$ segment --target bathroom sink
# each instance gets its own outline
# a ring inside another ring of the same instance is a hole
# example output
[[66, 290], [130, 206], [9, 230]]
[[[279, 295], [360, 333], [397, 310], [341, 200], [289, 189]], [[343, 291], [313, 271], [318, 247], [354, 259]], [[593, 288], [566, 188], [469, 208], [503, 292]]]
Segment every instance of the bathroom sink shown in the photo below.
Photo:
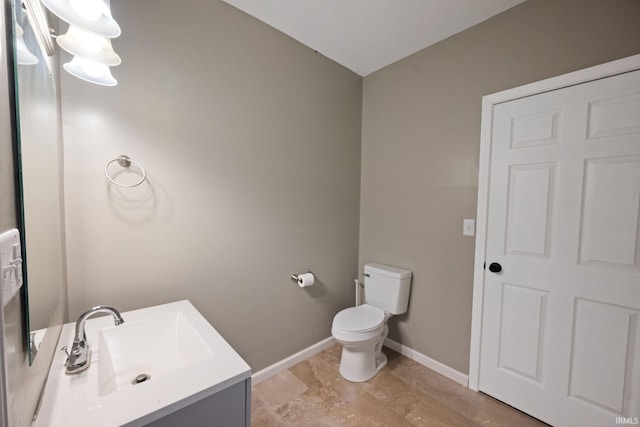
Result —
[[[55, 352], [38, 415], [33, 426], [141, 426], [158, 419], [249, 378], [251, 369], [188, 300], [122, 313], [125, 323], [115, 327], [111, 316], [88, 319], [85, 325], [87, 340], [91, 348], [91, 361], [88, 369], [78, 374], [70, 375], [65, 373], [65, 352]], [[68, 323], [62, 330], [58, 347], [69, 346], [73, 340], [75, 323]]]
[[99, 364], [100, 394], [105, 395], [125, 387], [136, 385], [184, 369], [208, 358], [213, 358], [214, 354], [197, 332], [182, 311], [178, 311], [137, 321], [126, 321], [121, 325], [98, 330], [98, 344], [101, 351], [101, 360]]

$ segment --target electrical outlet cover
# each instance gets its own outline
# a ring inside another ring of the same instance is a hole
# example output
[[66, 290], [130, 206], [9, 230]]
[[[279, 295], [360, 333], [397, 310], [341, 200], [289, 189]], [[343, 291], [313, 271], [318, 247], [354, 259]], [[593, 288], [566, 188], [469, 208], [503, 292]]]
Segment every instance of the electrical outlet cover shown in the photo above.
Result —
[[0, 297], [3, 308], [17, 293], [22, 285], [22, 262], [20, 248], [20, 235], [18, 229], [12, 229], [0, 234]]
[[474, 236], [475, 234], [475, 219], [464, 219], [463, 222], [463, 235], [466, 236]]

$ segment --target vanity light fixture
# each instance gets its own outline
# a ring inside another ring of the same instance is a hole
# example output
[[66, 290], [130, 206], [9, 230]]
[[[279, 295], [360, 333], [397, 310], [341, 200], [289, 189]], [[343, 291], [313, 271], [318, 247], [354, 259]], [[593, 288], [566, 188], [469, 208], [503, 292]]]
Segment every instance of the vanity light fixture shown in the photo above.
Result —
[[112, 17], [110, 7], [110, 0], [41, 0], [44, 5], [54, 14], [68, 23], [84, 29], [107, 38], [116, 38], [121, 34], [121, 30], [118, 24]]
[[58, 44], [65, 50], [75, 56], [71, 61], [63, 64], [63, 68], [72, 75], [88, 82], [105, 86], [114, 86], [118, 83], [112, 75], [109, 67], [119, 65], [121, 61], [120, 57], [113, 50], [110, 39], [120, 36], [122, 30], [112, 16], [110, 6], [110, 0], [40, 0], [51, 12], [70, 25], [67, 33], [57, 38]]
[[16, 22], [15, 26], [16, 32], [16, 44], [17, 60], [18, 64], [23, 65], [36, 65], [39, 61], [37, 57], [31, 53], [25, 43], [23, 35], [24, 35], [23, 29]]
[[52, 56], [55, 51], [55, 45], [52, 38], [52, 33], [46, 13], [39, 0], [22, 0], [22, 3], [31, 27], [43, 53], [43, 55]]
[[70, 62], [63, 64], [63, 68], [72, 75], [88, 82], [105, 86], [114, 86], [117, 84], [117, 80], [111, 75], [110, 67], [102, 63], [78, 56], [75, 56]]
[[65, 50], [73, 55], [103, 64], [107, 66], [116, 66], [121, 63], [121, 59], [115, 52], [112, 47], [110, 39], [91, 33], [71, 24], [66, 34], [57, 37], [57, 43]]

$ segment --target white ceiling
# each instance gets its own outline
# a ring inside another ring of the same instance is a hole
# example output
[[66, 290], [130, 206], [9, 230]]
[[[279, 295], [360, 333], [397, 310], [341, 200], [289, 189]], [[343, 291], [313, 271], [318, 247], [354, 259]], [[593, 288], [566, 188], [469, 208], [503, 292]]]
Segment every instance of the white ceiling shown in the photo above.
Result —
[[489, 18], [525, 0], [234, 0], [223, 0], [275, 28], [362, 76], [366, 75]]

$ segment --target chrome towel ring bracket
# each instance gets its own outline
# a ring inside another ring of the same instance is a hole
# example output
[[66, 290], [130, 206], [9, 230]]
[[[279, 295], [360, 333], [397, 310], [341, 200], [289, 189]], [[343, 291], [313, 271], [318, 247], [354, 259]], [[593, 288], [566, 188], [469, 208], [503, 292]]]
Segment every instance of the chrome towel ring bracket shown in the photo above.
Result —
[[[120, 156], [110, 161], [105, 165], [104, 172], [107, 179], [112, 183], [118, 186], [123, 187], [135, 187], [141, 184], [145, 181], [146, 177], [146, 172], [144, 168], [138, 162], [131, 160], [128, 156], [124, 155], [120, 155]], [[117, 182], [111, 175], [110, 177], [108, 170], [110, 165], [116, 161], [121, 167], [128, 168], [133, 164], [135, 166], [140, 170], [142, 175], [140, 180], [132, 184], [125, 184]]]

